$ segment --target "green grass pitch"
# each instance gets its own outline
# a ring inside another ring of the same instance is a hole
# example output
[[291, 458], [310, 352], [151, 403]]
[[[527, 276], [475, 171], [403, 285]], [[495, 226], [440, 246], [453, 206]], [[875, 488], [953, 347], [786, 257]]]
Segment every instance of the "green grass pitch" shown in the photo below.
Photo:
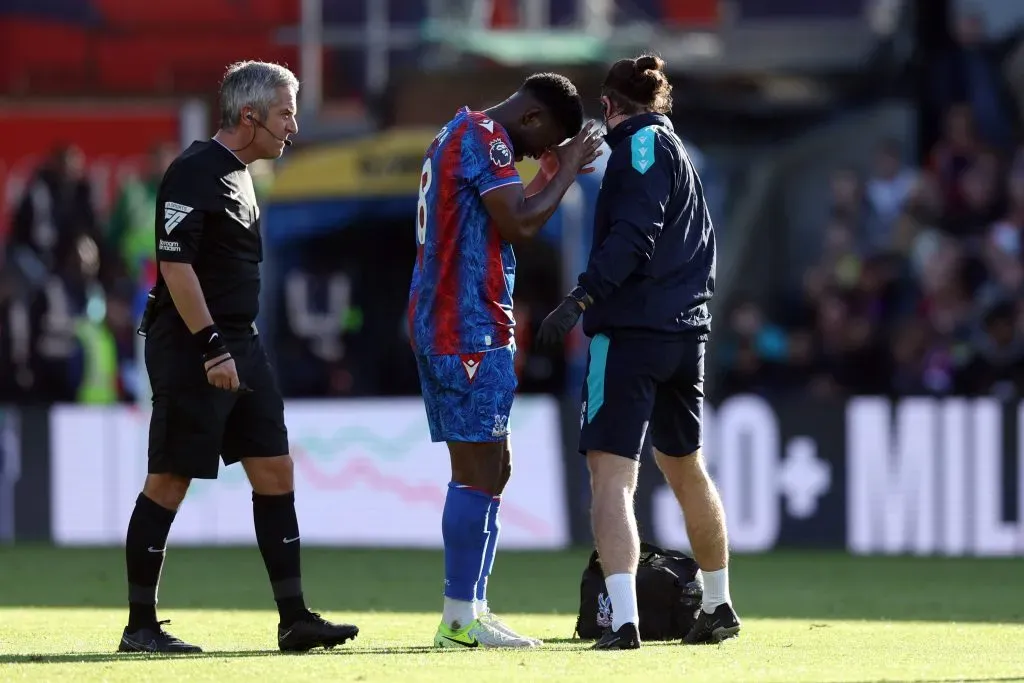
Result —
[[734, 557], [731, 571], [734, 601], [745, 623], [741, 638], [718, 646], [686, 647], [672, 643], [650, 643], [634, 652], [593, 652], [572, 636], [586, 549], [557, 553], [500, 553], [490, 589], [492, 606], [514, 628], [546, 640], [542, 649], [516, 652], [434, 650], [430, 643], [440, 614], [441, 553], [424, 551], [305, 549], [304, 556], [305, 589], [310, 606], [329, 618], [356, 622], [362, 630], [358, 639], [332, 651], [285, 656], [275, 651], [276, 615], [256, 548], [170, 548], [161, 589], [161, 618], [170, 618], [172, 633], [203, 646], [207, 653], [190, 657], [125, 656], [114, 652], [125, 620], [122, 549], [60, 549], [32, 546], [0, 547], [0, 681], [213, 682], [374, 681], [421, 682], [482, 681], [662, 681], [739, 682], [1024, 681], [1024, 559], [960, 560], [934, 558], [855, 558], [829, 553], [780, 553]]

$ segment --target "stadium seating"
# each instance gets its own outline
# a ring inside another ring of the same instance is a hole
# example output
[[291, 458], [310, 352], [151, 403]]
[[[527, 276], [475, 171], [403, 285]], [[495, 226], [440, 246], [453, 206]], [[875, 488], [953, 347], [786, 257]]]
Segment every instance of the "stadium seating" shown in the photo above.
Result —
[[720, 18], [720, 7], [719, 0], [688, 0], [684, 3], [673, 0], [661, 0], [661, 16], [665, 25], [676, 27], [711, 27], [716, 26]]
[[82, 26], [95, 25], [99, 22], [100, 18], [95, 6], [90, 0], [3, 0], [0, 4], [0, 21], [7, 19], [29, 19], [74, 24]]
[[31, 92], [39, 94], [54, 94], [70, 90], [74, 91], [90, 78], [89, 68], [90, 38], [85, 28], [71, 23], [63, 23], [27, 18], [13, 18], [0, 16], [0, 93], [24, 94]]
[[298, 22], [299, 3], [292, 0], [175, 0], [167, 2], [142, 2], [138, 0], [92, 0], [93, 4], [98, 8], [108, 26], [121, 29], [155, 28], [173, 26], [177, 30], [185, 31], [193, 27], [218, 27], [232, 32], [240, 20], [246, 24], [268, 27]]
[[257, 33], [218, 33], [211, 31], [204, 33], [190, 33], [188, 39], [184, 40], [168, 32], [154, 33], [133, 33], [125, 37], [108, 38], [95, 46], [95, 54], [99, 89], [104, 92], [175, 93], [209, 90], [222, 74], [226, 64], [242, 58], [255, 58], [286, 63], [294, 66], [296, 61], [296, 49], [274, 45], [268, 35]]
[[[206, 92], [229, 62], [247, 57], [271, 60], [297, 66], [297, 48], [276, 44], [277, 28], [298, 24], [300, 3], [294, 0], [3, 0], [0, 4], [0, 95], [163, 95]], [[705, 26], [716, 22], [718, 0], [632, 0], [628, 6], [620, 6], [612, 18], [616, 23], [657, 20], [676, 26]], [[362, 91], [366, 56], [359, 50], [329, 49], [324, 56], [324, 70], [333, 95], [347, 96]], [[324, 18], [327, 25], [360, 26], [365, 20], [365, 2], [324, 2]], [[406, 25], [424, 20], [427, 9], [426, 0], [394, 3], [388, 16], [393, 23]], [[576, 0], [552, 0], [549, 7], [552, 26], [571, 22], [577, 9]], [[520, 19], [511, 8], [514, 3], [494, 3], [495, 26], [516, 25]], [[760, 0], [744, 0], [744, 5], [756, 15]], [[855, 7], [864, 0], [841, 0]], [[804, 0], [784, 0], [799, 5]]]
[[143, 2], [133, 0], [7, 0], [0, 4], [0, 94], [39, 95], [164, 95], [207, 91], [222, 73], [225, 65], [237, 59], [256, 58], [296, 65], [297, 49], [276, 44], [274, 34], [280, 26], [298, 22], [298, 3], [288, 0], [175, 0], [171, 2]]

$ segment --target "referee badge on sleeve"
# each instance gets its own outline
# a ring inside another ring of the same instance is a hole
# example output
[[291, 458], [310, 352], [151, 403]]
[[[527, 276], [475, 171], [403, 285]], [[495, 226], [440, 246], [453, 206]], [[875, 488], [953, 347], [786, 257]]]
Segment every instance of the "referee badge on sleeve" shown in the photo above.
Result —
[[164, 212], [165, 230], [169, 235], [193, 209], [192, 207], [168, 201], [165, 204]]

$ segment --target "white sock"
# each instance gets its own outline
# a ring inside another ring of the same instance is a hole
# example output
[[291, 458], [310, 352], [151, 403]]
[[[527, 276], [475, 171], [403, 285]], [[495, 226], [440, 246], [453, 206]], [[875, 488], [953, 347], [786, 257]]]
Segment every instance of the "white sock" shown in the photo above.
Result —
[[444, 603], [442, 620], [448, 627], [457, 630], [465, 627], [476, 618], [475, 601], [465, 601], [444, 597]]
[[474, 608], [477, 617], [482, 616], [488, 613], [489, 611], [488, 601], [486, 599], [482, 600], [476, 600]]
[[622, 573], [609, 576], [605, 579], [606, 586], [612, 605], [612, 630], [617, 631], [624, 623], [632, 623], [639, 629], [639, 622], [636, 587], [636, 574]]
[[728, 567], [712, 572], [702, 572], [703, 578], [703, 590], [702, 607], [705, 612], [712, 613], [719, 606], [723, 604], [731, 603], [731, 598], [729, 589], [728, 572]]

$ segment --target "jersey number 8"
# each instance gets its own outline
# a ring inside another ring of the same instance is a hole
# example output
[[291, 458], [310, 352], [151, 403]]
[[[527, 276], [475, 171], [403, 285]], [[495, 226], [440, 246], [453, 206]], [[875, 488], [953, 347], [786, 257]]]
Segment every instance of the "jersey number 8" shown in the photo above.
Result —
[[421, 180], [418, 199], [417, 216], [417, 242], [421, 245], [425, 244], [426, 238], [428, 213], [427, 198], [427, 194], [431, 187], [432, 183], [432, 160], [428, 157], [425, 161], [422, 169]]

